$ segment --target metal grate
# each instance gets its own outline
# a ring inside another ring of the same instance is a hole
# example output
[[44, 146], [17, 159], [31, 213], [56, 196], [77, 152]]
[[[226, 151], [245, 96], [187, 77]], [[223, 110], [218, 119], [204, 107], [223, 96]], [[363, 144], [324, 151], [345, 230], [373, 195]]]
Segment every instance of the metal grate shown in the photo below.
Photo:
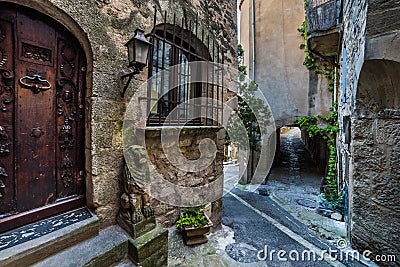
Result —
[[307, 25], [308, 25], [307, 31], [310, 33], [317, 31], [325, 31], [330, 29], [341, 23], [342, 15], [342, 1], [338, 0], [307, 0], [306, 3]]
[[[149, 116], [146, 124], [150, 126], [169, 125], [194, 125], [211, 126], [218, 125], [218, 120], [222, 118], [223, 105], [218, 103], [223, 100], [223, 84], [216, 82], [224, 79], [222, 72], [215, 73], [211, 72], [201, 77], [206, 77], [206, 82], [191, 82], [194, 72], [202, 71], [190, 67], [190, 62], [204, 61], [224, 64], [224, 51], [199, 23], [198, 14], [194, 20], [180, 19], [174, 13], [171, 23], [168, 22], [168, 15], [165, 10], [163, 23], [157, 24], [157, 9], [155, 9], [153, 30], [149, 36], [153, 45], [149, 55], [149, 78], [153, 76], [152, 83], [148, 86], [147, 101], [147, 108]], [[209, 97], [219, 101], [213, 101], [203, 100]]]

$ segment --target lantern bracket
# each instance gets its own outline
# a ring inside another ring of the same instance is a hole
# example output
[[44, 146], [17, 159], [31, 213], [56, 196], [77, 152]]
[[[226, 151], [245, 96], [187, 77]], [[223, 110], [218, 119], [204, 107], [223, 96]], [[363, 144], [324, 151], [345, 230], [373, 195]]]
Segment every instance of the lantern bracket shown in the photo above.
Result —
[[141, 70], [140, 68], [134, 65], [133, 66], [133, 71], [131, 72], [120, 76], [120, 80], [122, 81], [126, 78], [128, 78], [127, 82], [125, 84], [123, 89], [121, 93], [121, 97], [123, 98], [127, 89], [128, 88], [131, 81], [134, 75], [139, 74]]

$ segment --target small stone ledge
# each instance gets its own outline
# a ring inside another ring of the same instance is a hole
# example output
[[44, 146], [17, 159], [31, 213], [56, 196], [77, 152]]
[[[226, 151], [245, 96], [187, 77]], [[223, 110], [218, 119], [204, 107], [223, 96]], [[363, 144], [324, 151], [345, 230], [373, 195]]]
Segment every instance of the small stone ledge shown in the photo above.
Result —
[[117, 217], [117, 221], [120, 226], [126, 231], [134, 238], [136, 238], [150, 231], [156, 227], [156, 221], [154, 215], [152, 217], [146, 218], [139, 222], [135, 224], [132, 223], [125, 220], [119, 216]]
[[119, 262], [120, 262], [127, 257], [129, 235], [122, 229], [118, 226], [114, 225], [103, 230], [96, 236], [58, 253], [34, 265], [36, 267], [59, 266], [61, 262], [63, 266], [110, 266]]

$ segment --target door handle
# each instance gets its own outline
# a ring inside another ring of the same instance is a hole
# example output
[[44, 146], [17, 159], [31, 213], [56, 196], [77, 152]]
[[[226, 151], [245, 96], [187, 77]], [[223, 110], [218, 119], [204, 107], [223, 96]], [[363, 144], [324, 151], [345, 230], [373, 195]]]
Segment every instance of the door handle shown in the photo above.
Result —
[[[42, 91], [45, 91], [51, 88], [51, 86], [50, 82], [40, 76], [40, 75], [35, 74], [31, 76], [27, 75], [19, 79], [19, 82], [21, 86], [27, 89], [29, 89], [35, 94], [37, 94]], [[29, 83], [26, 82], [30, 81], [29, 82]]]

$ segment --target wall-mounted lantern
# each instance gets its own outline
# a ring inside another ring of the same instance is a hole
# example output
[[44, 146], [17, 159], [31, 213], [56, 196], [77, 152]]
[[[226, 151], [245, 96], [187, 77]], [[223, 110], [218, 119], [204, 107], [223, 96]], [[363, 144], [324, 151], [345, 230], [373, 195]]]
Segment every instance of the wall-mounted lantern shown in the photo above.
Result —
[[128, 50], [128, 55], [129, 67], [133, 67], [133, 72], [121, 76], [121, 80], [129, 76], [129, 78], [123, 89], [121, 93], [121, 97], [123, 97], [134, 75], [140, 73], [147, 64], [148, 60], [148, 56], [151, 44], [146, 38], [143, 30], [137, 29], [135, 31], [135, 36], [131, 39], [125, 44]]

